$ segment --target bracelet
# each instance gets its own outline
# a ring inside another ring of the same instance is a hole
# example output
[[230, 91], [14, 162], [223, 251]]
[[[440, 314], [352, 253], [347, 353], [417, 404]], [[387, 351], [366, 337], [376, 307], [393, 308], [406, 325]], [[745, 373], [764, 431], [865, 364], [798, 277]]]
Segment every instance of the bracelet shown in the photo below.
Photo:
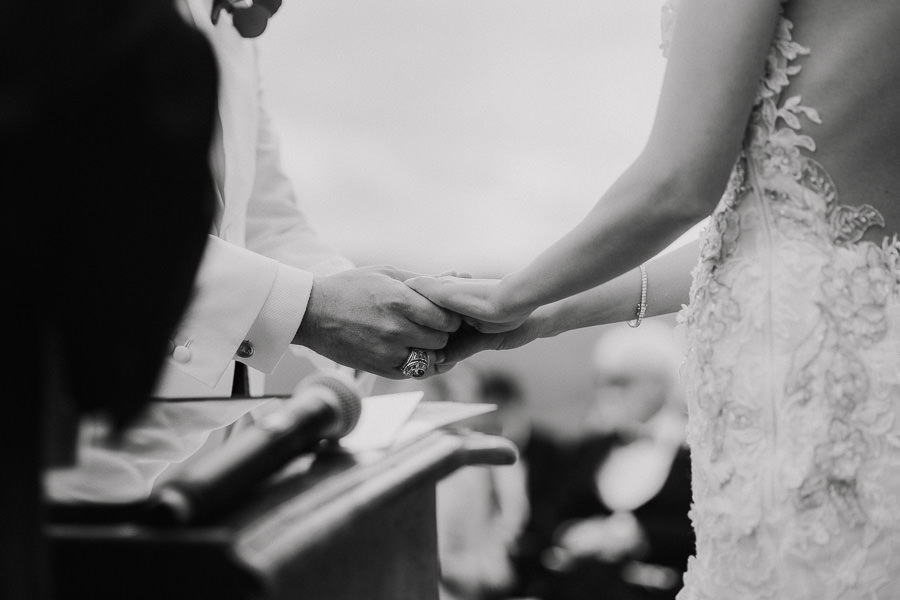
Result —
[[644, 264], [641, 264], [639, 268], [641, 276], [641, 291], [640, 300], [635, 309], [636, 318], [632, 321], [628, 321], [627, 324], [634, 329], [640, 325], [645, 315], [647, 307], [647, 296], [648, 280], [646, 268]]

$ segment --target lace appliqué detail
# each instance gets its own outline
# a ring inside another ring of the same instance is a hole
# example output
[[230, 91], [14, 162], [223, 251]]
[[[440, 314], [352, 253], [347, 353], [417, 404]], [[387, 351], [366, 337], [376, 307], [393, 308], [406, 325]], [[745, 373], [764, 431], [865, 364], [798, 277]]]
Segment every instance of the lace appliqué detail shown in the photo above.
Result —
[[[818, 125], [822, 122], [818, 112], [813, 108], [803, 105], [800, 96], [790, 96], [779, 106], [778, 101], [793, 75], [798, 74], [802, 66], [791, 63], [798, 58], [809, 54], [809, 49], [793, 41], [791, 33], [793, 26], [789, 20], [782, 18], [779, 23], [772, 50], [769, 55], [751, 119], [745, 144], [758, 167], [762, 178], [773, 182], [773, 189], [762, 190], [778, 204], [779, 199], [794, 200], [795, 217], [811, 211], [816, 218], [820, 212], [824, 212], [832, 241], [839, 243], [857, 243], [871, 226], [884, 226], [883, 216], [871, 205], [852, 206], [840, 205], [836, 188], [827, 171], [815, 160], [804, 155], [800, 150], [815, 151], [817, 145], [811, 137], [801, 133], [801, 116]], [[790, 186], [785, 191], [783, 177], [791, 178], [801, 190], [810, 190], [817, 199], [825, 200], [821, 205], [811, 202], [803, 203], [804, 197]], [[801, 224], [810, 225], [801, 218]]]
[[[796, 96], [781, 99], [791, 79], [802, 67], [795, 62], [810, 51], [792, 39], [792, 23], [782, 16], [767, 61], [743, 145], [726, 190], [702, 235], [700, 261], [695, 269], [689, 304], [678, 316], [688, 333], [689, 350], [683, 373], [688, 392], [690, 419], [688, 435], [694, 462], [694, 505], [691, 512], [697, 534], [697, 556], [691, 559], [680, 599], [718, 598], [875, 598], [892, 576], [887, 561], [870, 555], [898, 550], [878, 545], [879, 534], [900, 509], [898, 490], [886, 490], [877, 473], [891, 447], [891, 460], [900, 462], [900, 442], [894, 398], [900, 393], [900, 383], [885, 383], [900, 364], [889, 351], [877, 349], [889, 335], [888, 305], [900, 301], [900, 244], [895, 237], [881, 246], [860, 241], [869, 227], [885, 225], [881, 214], [871, 205], [840, 205], [836, 186], [823, 166], [804, 153], [816, 151], [815, 140], [802, 132], [803, 119], [821, 124], [820, 114]], [[667, 51], [675, 21], [676, 0], [667, 1], [663, 14], [663, 50]], [[806, 575], [794, 581], [782, 575], [793, 567]], [[886, 357], [887, 366], [873, 363], [873, 357]]]

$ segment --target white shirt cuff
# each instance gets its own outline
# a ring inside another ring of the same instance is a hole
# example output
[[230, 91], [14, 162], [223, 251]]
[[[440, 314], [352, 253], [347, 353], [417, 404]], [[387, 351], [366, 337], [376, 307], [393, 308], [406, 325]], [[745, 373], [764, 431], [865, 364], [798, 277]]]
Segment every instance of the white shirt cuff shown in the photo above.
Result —
[[[263, 306], [236, 355], [236, 359], [255, 369], [267, 373], [271, 373], [289, 347], [301, 323], [312, 290], [313, 273], [280, 264], [273, 284]], [[252, 354], [246, 356], [248, 348], [252, 349]]]

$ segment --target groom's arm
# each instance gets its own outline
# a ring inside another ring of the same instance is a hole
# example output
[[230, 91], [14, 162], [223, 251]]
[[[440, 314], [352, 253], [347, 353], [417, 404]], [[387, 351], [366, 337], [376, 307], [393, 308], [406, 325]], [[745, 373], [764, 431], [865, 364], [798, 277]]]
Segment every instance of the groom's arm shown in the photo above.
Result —
[[389, 268], [357, 269], [313, 228], [298, 201], [291, 182], [282, 165], [278, 137], [259, 90], [254, 180], [247, 206], [246, 249], [211, 236], [190, 311], [173, 341], [176, 346], [190, 341], [191, 359], [183, 364], [169, 358], [172, 366], [213, 387], [234, 359], [263, 372], [271, 372], [291, 344], [303, 345], [339, 363], [387, 377], [400, 377], [399, 369], [413, 346], [433, 350], [444, 346], [449, 332], [458, 328], [459, 318], [435, 306], [396, 281], [396, 276], [408, 277], [412, 275]]
[[460, 320], [456, 315], [431, 303], [398, 282], [414, 274], [391, 267], [370, 267], [358, 269], [312, 226], [283, 167], [277, 131], [267, 110], [263, 90], [258, 86], [258, 131], [256, 151], [257, 169], [247, 213], [247, 248], [277, 261], [281, 267], [268, 298], [250, 330], [249, 337], [268, 331], [266, 337], [278, 338], [278, 357], [290, 343], [304, 346], [339, 363], [390, 378], [400, 378], [400, 368], [412, 347], [434, 350], [444, 346], [450, 333], [458, 328]]

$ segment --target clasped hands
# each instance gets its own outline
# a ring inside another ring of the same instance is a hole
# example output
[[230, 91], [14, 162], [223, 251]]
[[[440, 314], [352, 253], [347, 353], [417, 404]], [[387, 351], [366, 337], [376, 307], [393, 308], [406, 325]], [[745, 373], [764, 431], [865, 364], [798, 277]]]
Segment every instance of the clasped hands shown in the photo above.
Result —
[[416, 276], [405, 281], [406, 285], [436, 305], [457, 314], [463, 320], [460, 328], [451, 335], [446, 346], [438, 355], [438, 362], [448, 368], [471, 355], [484, 350], [502, 350], [515, 348], [524, 345], [538, 337], [537, 319], [532, 316], [533, 307], [525, 305], [517, 300], [508, 279], [476, 279], [454, 273], [434, 276]]
[[502, 280], [472, 279], [454, 272], [433, 276], [425, 276], [388, 266], [358, 268], [315, 278], [305, 314], [293, 341], [341, 364], [393, 379], [406, 378], [401, 369], [412, 348], [424, 349], [430, 357], [427, 376], [447, 371], [462, 359], [482, 350], [519, 347], [536, 337], [527, 319], [529, 312], [515, 312], [500, 293]]

